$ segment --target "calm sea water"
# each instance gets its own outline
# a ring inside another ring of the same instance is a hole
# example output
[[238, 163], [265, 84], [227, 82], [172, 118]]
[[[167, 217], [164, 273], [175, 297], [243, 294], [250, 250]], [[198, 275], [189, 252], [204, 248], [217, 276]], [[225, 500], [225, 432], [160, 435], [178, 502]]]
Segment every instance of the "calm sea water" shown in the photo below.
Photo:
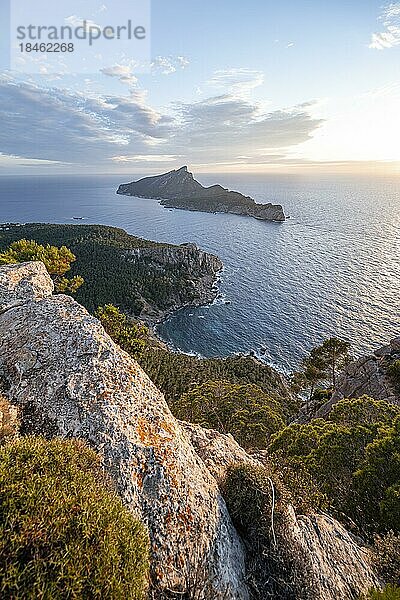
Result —
[[156, 201], [117, 196], [115, 190], [120, 182], [129, 181], [130, 177], [62, 177], [0, 178], [0, 222], [36, 222], [73, 223], [72, 216], [84, 216], [85, 222], [120, 226], [132, 234], [155, 240], [176, 243], [191, 241], [208, 251], [219, 254], [225, 265], [220, 286], [223, 297], [212, 306], [181, 310], [160, 327], [160, 332], [166, 341], [183, 351], [212, 356], [251, 351], [263, 354], [265, 360], [284, 369], [292, 369], [309, 349], [332, 334], [352, 341], [356, 355], [372, 350], [400, 333], [399, 305], [400, 279], [400, 178], [337, 176], [225, 176], [199, 176], [203, 184], [219, 183], [250, 195], [260, 202], [272, 201], [282, 203], [291, 218], [282, 225], [231, 215], [216, 215], [164, 209]]

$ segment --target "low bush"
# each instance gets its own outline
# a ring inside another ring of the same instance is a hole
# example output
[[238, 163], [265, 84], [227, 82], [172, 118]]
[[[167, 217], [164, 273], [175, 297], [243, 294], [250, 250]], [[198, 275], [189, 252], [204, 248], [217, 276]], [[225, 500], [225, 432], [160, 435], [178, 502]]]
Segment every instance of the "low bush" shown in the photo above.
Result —
[[361, 597], [361, 600], [400, 600], [400, 587], [393, 586], [389, 585], [381, 591], [382, 590], [372, 590], [365, 596]]
[[272, 437], [268, 448], [271, 458], [295, 470], [302, 470], [310, 475], [321, 495], [326, 497], [329, 503], [329, 507], [346, 526], [352, 521], [357, 525], [360, 533], [371, 538], [376, 534], [399, 529], [400, 493], [400, 408], [384, 401], [378, 401], [365, 396], [354, 400], [342, 400], [336, 404], [327, 419], [315, 419], [305, 424], [294, 423]]
[[27, 436], [0, 447], [0, 597], [18, 599], [91, 599], [140, 600], [146, 598], [149, 560], [148, 537], [143, 526], [124, 506], [103, 475], [99, 457], [83, 443], [78, 441], [47, 440]]
[[288, 504], [292, 498], [280, 481], [274, 477], [273, 473], [265, 467], [258, 467], [247, 464], [240, 464], [229, 468], [222, 490], [230, 514], [235, 525], [241, 534], [248, 548], [247, 561], [248, 583], [255, 597], [265, 599], [279, 598], [283, 600], [309, 600], [314, 584], [310, 559], [293, 534], [293, 522], [288, 510]]
[[397, 360], [389, 367], [388, 372], [393, 383], [397, 390], [400, 391], [400, 360]]
[[130, 354], [137, 360], [141, 357], [146, 346], [146, 340], [148, 336], [148, 330], [144, 325], [136, 323], [131, 320], [115, 306], [110, 304], [103, 307], [99, 307], [94, 315], [99, 319], [105, 330], [108, 334], [122, 349]]
[[217, 430], [223, 433], [230, 433], [242, 447], [249, 449], [264, 448], [272, 434], [284, 428], [285, 424], [281, 405], [275, 400], [271, 398], [260, 388], [253, 384], [234, 384], [227, 381], [210, 381], [201, 385], [194, 386], [192, 390], [171, 405], [171, 410], [177, 418]]

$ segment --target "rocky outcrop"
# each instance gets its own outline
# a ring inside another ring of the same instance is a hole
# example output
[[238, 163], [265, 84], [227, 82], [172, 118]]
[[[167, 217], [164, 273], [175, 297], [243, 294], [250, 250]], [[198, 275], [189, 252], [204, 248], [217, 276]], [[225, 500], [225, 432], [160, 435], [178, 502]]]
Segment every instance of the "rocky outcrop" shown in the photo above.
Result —
[[52, 294], [54, 289], [54, 285], [48, 274], [44, 264], [40, 263], [32, 263], [9, 265], [2, 266], [0, 270], [0, 313], [1, 313], [12, 307], [31, 301], [39, 300]]
[[136, 182], [120, 185], [117, 194], [148, 198], [161, 199], [161, 204], [169, 208], [175, 208], [196, 211], [229, 213], [253, 217], [261, 220], [283, 222], [286, 218], [281, 205], [265, 204], [257, 204], [253, 199], [238, 192], [228, 190], [219, 185], [205, 187], [195, 180], [192, 173], [185, 166], [179, 169], [171, 171], [162, 175], [142, 179]]
[[197, 306], [213, 303], [218, 294], [218, 290], [216, 282], [218, 273], [223, 269], [223, 262], [216, 256], [202, 251], [194, 244], [183, 244], [179, 246], [166, 245], [148, 248], [144, 247], [130, 250], [126, 253], [126, 260], [141, 265], [145, 264], [154, 276], [160, 275], [174, 269], [186, 275], [185, 283], [181, 282], [181, 288], [169, 291], [168, 308], [163, 310], [153, 304], [149, 304], [142, 296], [143, 310], [138, 317], [151, 325], [186, 305]]
[[[40, 263], [17, 266], [20, 285], [13, 288], [13, 297], [17, 298], [0, 317], [0, 371], [8, 400], [20, 408], [23, 433], [40, 434], [84, 439], [102, 455], [105, 468], [110, 473], [125, 504], [142, 518], [149, 527], [152, 545], [152, 573], [158, 589], [184, 590], [194, 586], [203, 587], [208, 598], [246, 599], [248, 595], [244, 579], [244, 552], [239, 538], [233, 527], [216, 482], [194, 450], [188, 436], [170, 412], [163, 397], [136, 363], [116, 346], [105, 333], [99, 322], [71, 298], [63, 295], [51, 296], [51, 283], [49, 278], [43, 282], [43, 268]], [[1, 268], [3, 305], [6, 295], [7, 279], [14, 280], [13, 270]]]
[[[258, 465], [231, 437], [193, 425], [178, 422], [172, 415], [162, 396], [135, 361], [114, 344], [97, 320], [69, 296], [52, 296], [52, 282], [39, 262], [0, 268], [0, 377], [3, 393], [9, 402], [18, 407], [22, 433], [83, 439], [100, 453], [105, 468], [112, 478], [125, 504], [147, 524], [151, 536], [152, 578], [157, 598], [168, 598], [171, 590], [199, 600], [248, 600], [245, 546], [234, 527], [219, 489], [227, 469], [232, 463], [246, 462]], [[336, 521], [323, 515], [297, 516], [289, 506], [282, 539], [292, 556], [300, 549], [307, 555], [312, 589], [311, 600], [348, 600], [378, 584], [366, 561], [366, 552]]]
[[214, 430], [205, 429], [198, 425], [185, 422], [181, 422], [181, 425], [189, 436], [192, 444], [195, 450], [209, 471], [219, 484], [223, 482], [227, 470], [230, 466], [244, 462], [253, 465], [262, 465], [248, 455], [239, 445], [230, 434], [222, 434]]
[[[286, 510], [279, 515], [279, 527], [276, 532], [278, 549], [294, 569], [304, 569], [306, 574], [303, 588], [295, 590], [296, 584], [292, 581], [286, 597], [291, 597], [313, 600], [345, 600], [358, 599], [360, 595], [372, 588], [380, 588], [380, 583], [371, 567], [369, 550], [358, 540], [346, 531], [342, 525], [330, 516], [324, 514], [296, 515], [292, 507], [288, 506]], [[180, 423], [188, 434], [196, 451], [219, 485], [223, 482], [228, 468], [233, 465], [243, 463], [258, 467], [269, 460], [265, 455], [259, 461], [248, 455], [237, 443], [231, 435], [224, 435], [216, 431], [203, 429], [200, 425]], [[261, 569], [267, 569], [260, 554]], [[254, 553], [254, 548], [250, 548], [250, 553]], [[292, 596], [289, 591], [292, 587]]]
[[[49, 244], [59, 246], [67, 245], [77, 257], [70, 274], [82, 276], [89, 285], [84, 285], [77, 291], [76, 298], [93, 314], [100, 304], [113, 303], [126, 313], [151, 325], [161, 320], [167, 315], [185, 306], [198, 306], [212, 302], [218, 294], [217, 283], [217, 276], [223, 265], [218, 257], [202, 251], [194, 244], [185, 244], [177, 245], [153, 242], [130, 235], [122, 229], [99, 225], [78, 225], [38, 224], [10, 225], [0, 228], [0, 249], [4, 250], [13, 242], [22, 239], [32, 239], [43, 245]], [[6, 285], [14, 285], [10, 281]]]
[[324, 404], [316, 413], [316, 417], [326, 417], [329, 413], [335, 403], [344, 398], [358, 398], [366, 395], [377, 400], [383, 400], [400, 406], [400, 390], [395, 387], [393, 379], [388, 371], [390, 367], [395, 361], [400, 360], [400, 338], [396, 338], [390, 342], [390, 344], [377, 350], [373, 355], [366, 356], [348, 365], [346, 369], [341, 373], [338, 379], [335, 391], [330, 401]]
[[294, 548], [298, 547], [307, 560], [309, 572], [310, 590], [306, 597], [316, 600], [337, 600], [358, 599], [362, 593], [366, 593], [370, 588], [380, 589], [380, 583], [371, 569], [369, 551], [359, 544], [357, 540], [346, 531], [341, 524], [327, 515], [296, 516], [291, 512], [292, 525], [287, 528], [290, 533], [288, 542]]

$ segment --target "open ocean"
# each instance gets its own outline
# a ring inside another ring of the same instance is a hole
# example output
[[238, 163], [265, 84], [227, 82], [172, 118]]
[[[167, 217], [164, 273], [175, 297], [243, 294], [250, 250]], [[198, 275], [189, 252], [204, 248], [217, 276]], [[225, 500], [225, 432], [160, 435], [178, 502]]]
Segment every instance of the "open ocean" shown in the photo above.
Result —
[[290, 219], [282, 225], [233, 215], [200, 213], [165, 209], [155, 201], [115, 195], [118, 184], [138, 178], [129, 176], [45, 177], [0, 177], [0, 222], [33, 222], [74, 223], [72, 216], [84, 216], [86, 223], [97, 223], [122, 227], [131, 234], [155, 240], [175, 243], [196, 242], [202, 249], [219, 255], [225, 266], [219, 286], [223, 297], [211, 306], [181, 310], [158, 328], [161, 336], [178, 350], [208, 356], [217, 356], [252, 351], [283, 370], [293, 369], [307, 351], [327, 337], [335, 335], [351, 341], [356, 355], [373, 350], [400, 333], [400, 177], [362, 176], [323, 176], [315, 175], [218, 175], [197, 177], [204, 184], [218, 183], [251, 196], [259, 202], [282, 203]]

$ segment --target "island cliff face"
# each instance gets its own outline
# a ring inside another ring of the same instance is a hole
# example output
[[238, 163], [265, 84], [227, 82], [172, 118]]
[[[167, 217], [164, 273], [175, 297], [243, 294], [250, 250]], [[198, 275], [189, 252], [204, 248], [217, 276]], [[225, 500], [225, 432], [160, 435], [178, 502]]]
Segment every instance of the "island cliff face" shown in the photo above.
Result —
[[70, 274], [82, 276], [88, 284], [79, 289], [76, 295], [77, 300], [91, 312], [95, 312], [98, 306], [112, 303], [123, 309], [126, 313], [142, 320], [151, 325], [161, 320], [167, 315], [187, 305], [197, 306], [210, 303], [216, 298], [218, 291], [216, 286], [217, 274], [223, 269], [223, 264], [218, 257], [203, 251], [194, 244], [188, 243], [177, 245], [158, 243], [135, 237], [118, 228], [95, 225], [24, 224], [0, 226], [0, 250], [6, 248], [14, 241], [20, 239], [32, 239], [41, 244], [65, 245], [73, 251], [77, 258]]
[[238, 192], [230, 191], [219, 185], [215, 185], [207, 188], [195, 180], [185, 165], [182, 169], [172, 171], [162, 175], [144, 178], [136, 182], [120, 185], [117, 194], [147, 198], [160, 199], [162, 205], [168, 208], [175, 208], [196, 211], [229, 213], [253, 217], [261, 220], [282, 222], [286, 219], [281, 205], [265, 204], [257, 204], [252, 198], [245, 196]]
[[137, 265], [145, 265], [148, 271], [162, 275], [172, 271], [185, 275], [184, 282], [182, 278], [180, 287], [176, 286], [169, 289], [167, 306], [161, 308], [153, 302], [149, 302], [142, 294], [141, 299], [143, 307], [138, 316], [142, 320], [150, 325], [161, 321], [168, 315], [188, 305], [199, 306], [212, 303], [218, 294], [217, 283], [217, 275], [223, 268], [223, 262], [216, 256], [202, 251], [194, 244], [187, 243], [179, 246], [164, 246], [149, 248], [139, 248], [128, 251], [125, 255], [127, 262], [131, 262]]
[[[109, 473], [125, 505], [142, 519], [149, 529], [151, 541], [153, 598], [162, 599], [180, 596], [205, 600], [249, 600], [246, 545], [233, 525], [219, 487], [231, 463], [246, 462], [258, 464], [229, 436], [180, 422], [173, 417], [162, 395], [134, 360], [117, 346], [105, 332], [100, 323], [72, 298], [64, 295], [53, 296], [53, 284], [41, 262], [0, 267], [0, 369], [1, 391], [12, 405], [20, 409], [21, 433], [86, 440], [101, 456], [105, 470]], [[299, 551], [308, 556], [311, 595], [304, 596], [301, 591], [293, 597], [312, 600], [350, 600], [379, 584], [367, 560], [368, 553], [338, 522], [328, 516], [315, 514], [298, 516], [289, 505], [284, 522], [285, 536], [277, 541], [293, 554]]]

